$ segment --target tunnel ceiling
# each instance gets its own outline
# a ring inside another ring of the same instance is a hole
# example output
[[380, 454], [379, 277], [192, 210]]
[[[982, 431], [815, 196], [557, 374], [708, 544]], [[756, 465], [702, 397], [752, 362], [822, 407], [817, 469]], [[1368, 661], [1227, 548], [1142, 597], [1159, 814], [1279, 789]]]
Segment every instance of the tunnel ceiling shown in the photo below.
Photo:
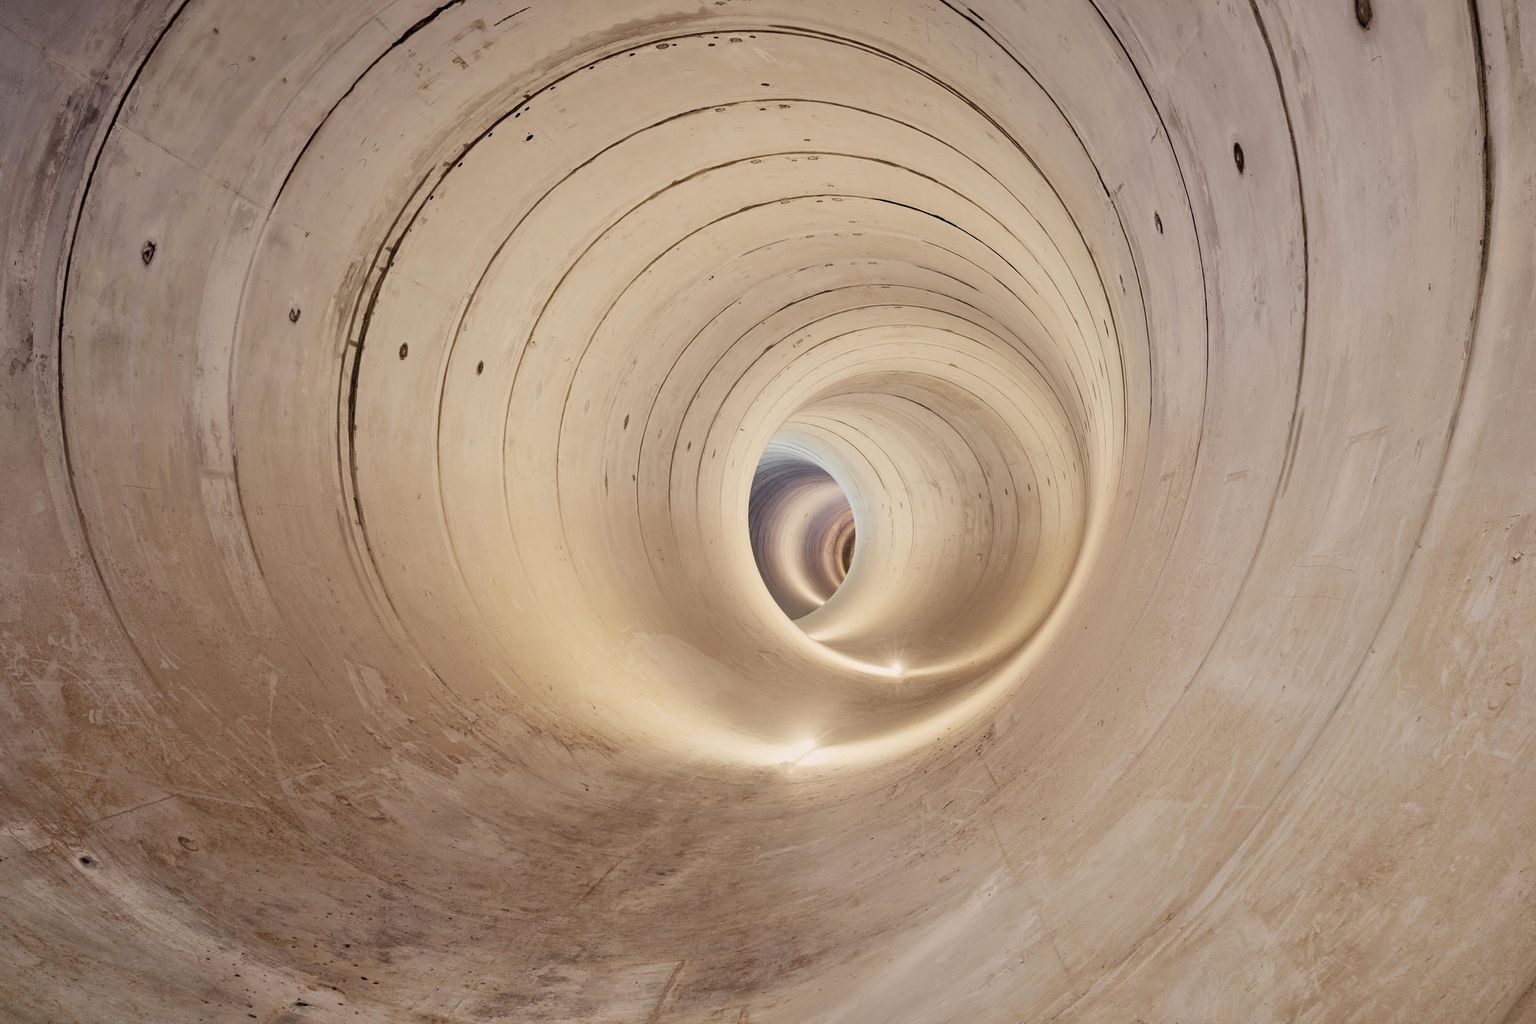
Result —
[[1536, 292], [1533, 282], [1536, 12], [1521, 0], [818, 0], [0, 0], [0, 219], [5, 245], [0, 398], [0, 924], [0, 1019], [28, 1022], [971, 1024], [975, 1022], [1536, 1021], [1536, 526]]

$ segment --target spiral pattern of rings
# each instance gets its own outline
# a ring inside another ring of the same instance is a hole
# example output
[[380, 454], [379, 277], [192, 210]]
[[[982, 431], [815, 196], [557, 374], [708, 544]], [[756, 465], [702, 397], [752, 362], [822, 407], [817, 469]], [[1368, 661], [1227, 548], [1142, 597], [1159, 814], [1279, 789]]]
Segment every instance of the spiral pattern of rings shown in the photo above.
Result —
[[1536, 10], [1517, 0], [0, 0], [0, 224], [8, 241], [0, 384], [0, 926], [0, 1019], [27, 1022], [879, 1024], [1303, 1021], [1536, 1023], [1536, 342], [1536, 190]]

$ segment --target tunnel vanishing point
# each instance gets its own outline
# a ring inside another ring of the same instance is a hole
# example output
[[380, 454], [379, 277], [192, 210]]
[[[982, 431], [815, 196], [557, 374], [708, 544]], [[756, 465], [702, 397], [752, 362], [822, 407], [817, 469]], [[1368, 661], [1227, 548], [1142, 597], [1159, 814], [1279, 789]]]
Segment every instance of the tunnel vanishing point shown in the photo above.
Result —
[[28, 1024], [551, 1024], [1534, 1024], [1536, 975], [1536, 3], [1511, 0], [0, 0], [0, 1021]]

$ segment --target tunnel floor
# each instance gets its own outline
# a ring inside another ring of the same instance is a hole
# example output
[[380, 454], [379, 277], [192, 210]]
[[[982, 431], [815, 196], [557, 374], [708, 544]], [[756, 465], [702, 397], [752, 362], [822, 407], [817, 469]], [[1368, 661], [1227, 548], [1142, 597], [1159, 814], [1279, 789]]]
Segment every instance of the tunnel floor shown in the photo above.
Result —
[[1526, 0], [712, 0], [0, 0], [0, 531], [0, 1022], [466, 1024], [1229, 1024], [1234, 1021], [1536, 1023], [1536, 370], [1535, 11]]

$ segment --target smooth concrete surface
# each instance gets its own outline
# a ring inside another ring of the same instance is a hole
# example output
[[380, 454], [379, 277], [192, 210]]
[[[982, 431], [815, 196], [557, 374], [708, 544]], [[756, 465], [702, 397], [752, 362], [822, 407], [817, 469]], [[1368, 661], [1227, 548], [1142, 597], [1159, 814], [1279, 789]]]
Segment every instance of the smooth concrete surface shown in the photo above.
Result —
[[1526, 0], [106, 0], [0, 0], [0, 655], [0, 1020], [22, 1022], [581, 1022], [587, 1024], [917, 1024], [1536, 1021], [1536, 284], [1536, 9]]

